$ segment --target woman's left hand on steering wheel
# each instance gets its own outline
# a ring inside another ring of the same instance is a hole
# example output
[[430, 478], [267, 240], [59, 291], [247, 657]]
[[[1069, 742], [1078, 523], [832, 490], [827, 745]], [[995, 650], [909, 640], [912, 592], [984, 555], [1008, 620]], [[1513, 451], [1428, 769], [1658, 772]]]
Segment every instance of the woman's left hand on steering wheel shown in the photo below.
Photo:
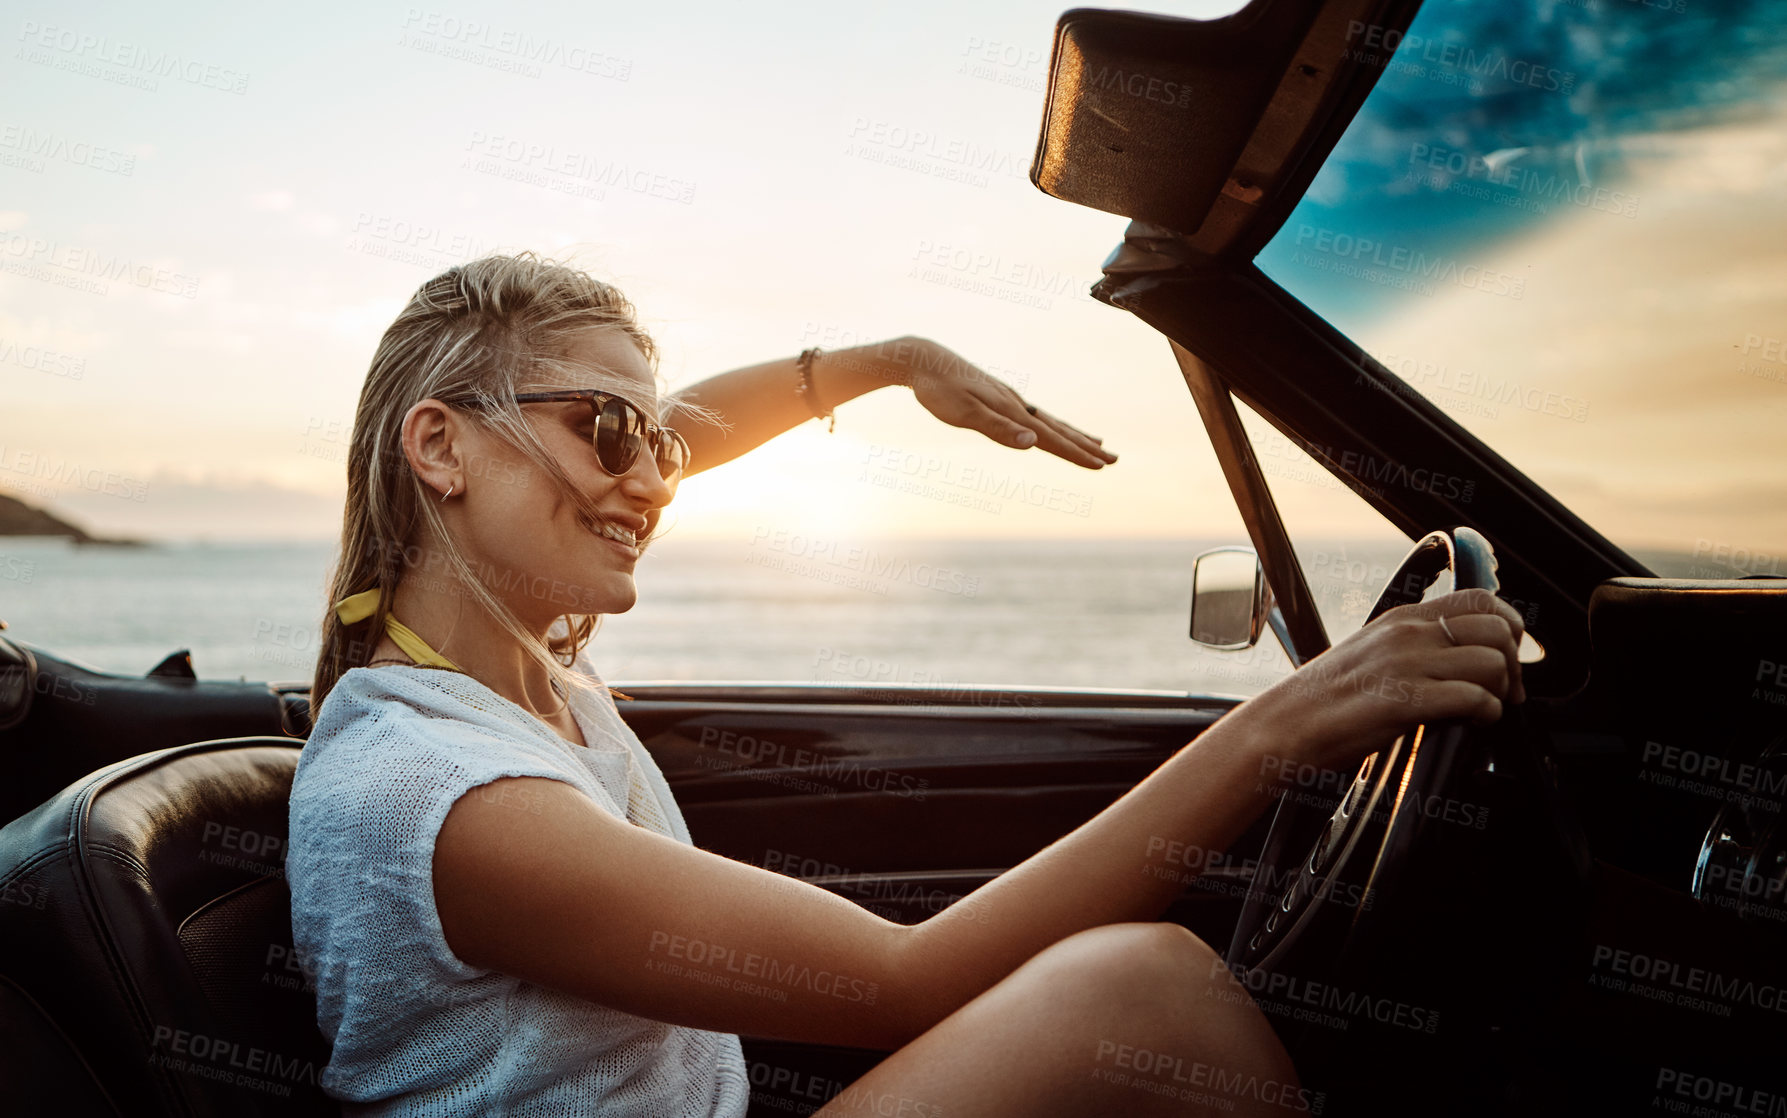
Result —
[[1469, 589], [1390, 609], [1239, 708], [1297, 731], [1286, 735], [1305, 753], [1297, 760], [1337, 769], [1352, 765], [1418, 724], [1461, 718], [1482, 725], [1500, 719], [1504, 704], [1525, 701], [1517, 650], [1525, 626], [1518, 610], [1486, 589]]
[[1098, 469], [1118, 458], [1101, 446], [1103, 441], [1028, 403], [1013, 388], [935, 342], [926, 342], [925, 372], [911, 378], [915, 399], [940, 420], [954, 426], [979, 431], [997, 443], [1019, 449], [1036, 447], [1085, 468]]

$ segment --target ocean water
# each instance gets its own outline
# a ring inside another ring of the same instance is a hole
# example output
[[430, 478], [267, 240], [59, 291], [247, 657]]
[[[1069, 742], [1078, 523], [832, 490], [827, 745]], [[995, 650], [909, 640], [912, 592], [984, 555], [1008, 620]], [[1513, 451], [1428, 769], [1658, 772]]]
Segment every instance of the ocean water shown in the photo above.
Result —
[[[591, 660], [609, 682], [657, 680], [750, 680], [1095, 687], [1248, 695], [1290, 670], [1269, 634], [1252, 650], [1213, 653], [1187, 637], [1192, 564], [1196, 553], [1231, 540], [943, 541], [897, 540], [852, 551], [804, 545], [797, 539], [776, 549], [747, 541], [664, 540], [638, 566], [639, 603], [631, 612], [605, 617], [591, 645]], [[0, 540], [0, 615], [11, 637], [105, 671], [141, 675], [173, 651], [189, 648], [200, 678], [308, 682], [313, 668], [333, 545], [322, 543], [170, 544], [139, 549], [79, 548], [59, 539]], [[1406, 544], [1304, 545], [1299, 553], [1333, 639], [1356, 628]], [[1682, 565], [1646, 556], [1660, 571]]]

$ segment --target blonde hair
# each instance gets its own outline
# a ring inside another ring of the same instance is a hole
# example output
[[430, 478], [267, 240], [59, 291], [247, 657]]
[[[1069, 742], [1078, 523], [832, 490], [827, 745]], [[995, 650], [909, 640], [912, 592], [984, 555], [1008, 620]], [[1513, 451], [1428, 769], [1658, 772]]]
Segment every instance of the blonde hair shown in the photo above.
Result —
[[[335, 683], [351, 667], [364, 666], [381, 640], [398, 585], [414, 562], [416, 530], [437, 547], [460, 585], [549, 673], [563, 695], [590, 682], [570, 667], [595, 630], [599, 616], [567, 608], [564, 634], [542, 638], [531, 632], [486, 584], [485, 572], [475, 571], [447, 530], [438, 509], [438, 494], [413, 471], [401, 446], [401, 426], [412, 405], [430, 397], [459, 409], [534, 463], [591, 525], [608, 521], [589, 496], [574, 485], [526, 421], [514, 399], [518, 384], [578, 382], [564, 375], [589, 372], [564, 356], [573, 342], [591, 330], [620, 330], [638, 346], [656, 375], [658, 354], [653, 341], [637, 321], [634, 307], [618, 289], [571, 267], [525, 252], [513, 256], [493, 255], [453, 267], [420, 286], [380, 340], [358, 402], [347, 464], [347, 495], [340, 551], [330, 582], [310, 700], [313, 720]], [[341, 623], [332, 603], [375, 587], [381, 591], [374, 615], [351, 626]]]

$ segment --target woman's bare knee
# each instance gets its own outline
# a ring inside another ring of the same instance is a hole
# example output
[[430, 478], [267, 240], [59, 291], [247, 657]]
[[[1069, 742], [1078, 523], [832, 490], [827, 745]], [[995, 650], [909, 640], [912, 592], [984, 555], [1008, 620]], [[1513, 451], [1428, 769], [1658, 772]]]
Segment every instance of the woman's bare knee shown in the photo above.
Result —
[[1209, 1108], [1232, 1114], [1282, 1114], [1285, 1100], [1302, 1098], [1295, 1069], [1267, 1020], [1215, 950], [1187, 930], [1171, 923], [1110, 925], [1083, 932], [1059, 942], [1013, 974], [1007, 982], [1035, 982], [1037, 1003], [1083, 1032], [1077, 1043], [1093, 1075], [1138, 1091], [1154, 1090], [1186, 1099], [1208, 1095]]
[[1223, 979], [1231, 979], [1219, 955], [1190, 931], [1173, 923], [1126, 923], [1095, 927], [1068, 937], [1039, 953], [1006, 980], [1027, 980], [1050, 975], [1097, 999], [1116, 1002], [1133, 1008], [1163, 998], [1177, 999], [1188, 993], [1200, 993], [1208, 984]]
[[1269, 1026], [1214, 950], [1177, 925], [1135, 923], [1098, 927], [1067, 937], [1040, 953], [834, 1099], [825, 1115], [869, 1115], [888, 1098], [916, 1100], [942, 1113], [1039, 1116], [1120, 1113], [1127, 1115], [1288, 1115], [1302, 1096], [1293, 1069]]

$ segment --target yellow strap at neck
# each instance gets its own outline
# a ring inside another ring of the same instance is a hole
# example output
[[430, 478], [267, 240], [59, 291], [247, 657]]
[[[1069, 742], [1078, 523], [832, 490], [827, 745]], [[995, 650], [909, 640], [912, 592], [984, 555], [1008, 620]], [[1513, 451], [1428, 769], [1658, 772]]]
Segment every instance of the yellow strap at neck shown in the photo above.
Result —
[[[463, 672], [464, 670], [434, 650], [412, 630], [392, 616], [386, 615], [386, 630], [395, 644], [418, 665], [437, 667]], [[335, 604], [334, 609], [343, 624], [353, 624], [375, 615], [380, 599], [380, 589], [375, 587], [343, 599]]]
[[[386, 628], [394, 643], [417, 664], [441, 667], [464, 673], [464, 670], [434, 650], [416, 634], [393, 616], [387, 616]], [[380, 598], [380, 589], [376, 587], [347, 597], [336, 603], [334, 609], [343, 624], [354, 624], [375, 614]], [[631, 701], [631, 697], [611, 687], [607, 690], [615, 699]]]

